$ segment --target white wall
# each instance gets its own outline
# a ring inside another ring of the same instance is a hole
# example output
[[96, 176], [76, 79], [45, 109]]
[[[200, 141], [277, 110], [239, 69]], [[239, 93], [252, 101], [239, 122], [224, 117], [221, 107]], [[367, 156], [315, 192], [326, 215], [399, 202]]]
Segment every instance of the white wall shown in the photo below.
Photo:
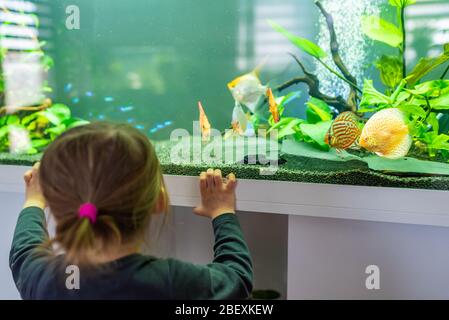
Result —
[[23, 203], [23, 195], [16, 193], [0, 193], [0, 249], [0, 299], [16, 299], [20, 298], [13, 281], [9, 266], [9, 252], [15, 226], [20, 209]]
[[[449, 228], [373, 222], [294, 216], [289, 216], [289, 278], [288, 295], [289, 299], [449, 299]], [[368, 275], [364, 273], [367, 265], [377, 265], [380, 269], [380, 290], [366, 290], [365, 281]]]

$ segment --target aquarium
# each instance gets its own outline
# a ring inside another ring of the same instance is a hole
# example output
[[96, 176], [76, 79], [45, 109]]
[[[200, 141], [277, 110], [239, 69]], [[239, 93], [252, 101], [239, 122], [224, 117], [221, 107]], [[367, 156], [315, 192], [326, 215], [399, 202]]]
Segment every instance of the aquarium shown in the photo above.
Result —
[[209, 166], [220, 167], [226, 172], [234, 171], [242, 178], [303, 182], [448, 190], [449, 183], [449, 2], [441, 0], [282, 0], [182, 0], [38, 0], [34, 1], [0, 0], [0, 37], [1, 58], [0, 97], [0, 162], [4, 164], [29, 164], [38, 160], [47, 146], [64, 131], [95, 121], [110, 121], [128, 123], [144, 133], [153, 141], [166, 174], [195, 175]]

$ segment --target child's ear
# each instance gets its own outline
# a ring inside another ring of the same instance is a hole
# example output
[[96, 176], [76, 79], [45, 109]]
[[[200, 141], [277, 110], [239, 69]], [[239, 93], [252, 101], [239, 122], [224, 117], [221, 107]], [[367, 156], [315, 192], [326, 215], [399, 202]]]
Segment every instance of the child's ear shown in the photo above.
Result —
[[165, 214], [168, 210], [168, 206], [167, 195], [165, 189], [166, 188], [161, 188], [158, 199], [155, 205], [153, 212], [153, 214]]

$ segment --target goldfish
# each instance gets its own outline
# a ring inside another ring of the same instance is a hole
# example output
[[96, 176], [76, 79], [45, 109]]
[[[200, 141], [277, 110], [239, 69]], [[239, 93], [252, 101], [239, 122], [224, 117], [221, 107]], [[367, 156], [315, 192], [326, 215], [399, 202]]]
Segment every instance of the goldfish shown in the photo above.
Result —
[[256, 70], [241, 76], [228, 83], [228, 88], [231, 92], [235, 101], [248, 107], [253, 114], [257, 105], [260, 99], [266, 92], [266, 87], [262, 85], [262, 84], [259, 78], [259, 72], [256, 67]]
[[277, 123], [278, 123], [280, 119], [280, 115], [279, 111], [278, 104], [277, 104], [271, 88], [267, 88], [266, 92], [266, 96], [268, 97], [269, 110], [273, 117], [274, 122]]
[[360, 137], [361, 131], [358, 124], [359, 118], [354, 113], [350, 112], [343, 112], [336, 117], [332, 123], [330, 128], [325, 137], [325, 143], [332, 147], [336, 148], [338, 150], [344, 150], [349, 148], [353, 146], [357, 143], [357, 139]]
[[201, 102], [199, 100], [198, 104], [199, 112], [199, 120], [202, 138], [202, 141], [205, 142], [209, 141], [211, 133], [211, 126], [209, 121], [207, 117]]
[[368, 121], [362, 131], [359, 144], [368, 151], [376, 153], [378, 156], [391, 159], [397, 159], [407, 155], [412, 145], [413, 140], [406, 122], [406, 118], [403, 112], [396, 108], [388, 108], [380, 111], [374, 114]]

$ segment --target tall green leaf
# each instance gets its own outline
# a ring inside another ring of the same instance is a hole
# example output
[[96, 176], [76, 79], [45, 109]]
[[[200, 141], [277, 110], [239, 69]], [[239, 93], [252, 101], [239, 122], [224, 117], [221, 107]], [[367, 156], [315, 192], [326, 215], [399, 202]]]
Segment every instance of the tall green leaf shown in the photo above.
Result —
[[389, 0], [390, 5], [400, 8], [404, 8], [405, 7], [416, 3], [416, 0]]
[[432, 58], [422, 58], [415, 67], [406, 79], [408, 84], [412, 86], [414, 85], [426, 75], [434, 69], [448, 61], [449, 61], [449, 43], [444, 45], [444, 51], [440, 56]]
[[362, 32], [371, 39], [385, 43], [393, 47], [400, 47], [403, 41], [403, 38], [401, 30], [393, 24], [377, 16], [363, 16], [361, 22]]
[[284, 28], [272, 20], [268, 20], [268, 22], [272, 28], [283, 35], [293, 43], [297, 47], [303, 51], [316, 58], [319, 59], [325, 58], [327, 55], [325, 51], [320, 47], [316, 44], [307, 39], [299, 37], [294, 35]]

